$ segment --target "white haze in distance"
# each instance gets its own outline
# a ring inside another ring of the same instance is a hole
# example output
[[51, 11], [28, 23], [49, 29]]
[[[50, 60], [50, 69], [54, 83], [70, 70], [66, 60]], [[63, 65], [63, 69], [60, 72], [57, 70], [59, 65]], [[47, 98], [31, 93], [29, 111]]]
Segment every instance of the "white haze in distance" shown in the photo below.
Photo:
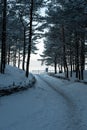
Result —
[[43, 70], [44, 71], [46, 67], [44, 64], [42, 67], [41, 63], [42, 62], [37, 60], [40, 59], [41, 59], [40, 54], [42, 54], [42, 53], [44, 49], [43, 41], [41, 41], [38, 45], [37, 43], [37, 47], [39, 50], [38, 49], [37, 54], [31, 54], [30, 63], [30, 70], [31, 72], [35, 70], [36, 71]]

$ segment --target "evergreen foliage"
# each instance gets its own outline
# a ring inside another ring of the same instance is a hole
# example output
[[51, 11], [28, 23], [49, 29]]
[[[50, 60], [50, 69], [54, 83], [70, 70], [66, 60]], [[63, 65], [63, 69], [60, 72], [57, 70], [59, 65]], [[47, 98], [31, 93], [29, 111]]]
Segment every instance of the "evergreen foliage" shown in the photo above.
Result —
[[[30, 57], [26, 62], [26, 57], [29, 51], [30, 51], [29, 56], [29, 58], [31, 53], [36, 53], [37, 49], [36, 47], [37, 41], [40, 37], [40, 35], [34, 30], [38, 30], [37, 24], [38, 22], [38, 18], [39, 14], [38, 13], [41, 7], [43, 0], [37, 0], [33, 2], [33, 6], [32, 15], [31, 12], [31, 4], [33, 0], [18, 0], [14, 1], [8, 0], [3, 0], [0, 7], [0, 24], [1, 28], [0, 33], [0, 43], [1, 57], [0, 61], [1, 70], [0, 68], [1, 73], [4, 73], [5, 68], [5, 64], [7, 63], [12, 65], [20, 67], [21, 62], [22, 64], [22, 68], [24, 71], [25, 69], [28, 77], [29, 69], [29, 64], [26, 69], [26, 67], [25, 67], [27, 62], [31, 61], [30, 60]], [[30, 35], [30, 31], [32, 27], [32, 32]], [[31, 14], [32, 16], [32, 25], [31, 22]], [[30, 48], [28, 47], [31, 46]]]
[[[83, 81], [84, 77], [84, 73], [85, 59], [86, 52], [85, 54], [85, 43], [87, 36], [86, 38], [87, 20], [87, 1], [83, 0], [56, 0], [54, 1], [50, 0], [47, 5], [46, 16], [45, 18], [44, 18], [47, 23], [48, 35], [46, 33], [46, 39], [44, 43], [45, 49], [43, 53], [43, 59], [41, 59], [47, 63], [50, 63], [50, 66], [53, 62], [53, 58], [57, 57], [56, 60], [56, 65], [57, 63], [59, 67], [59, 71], [62, 66], [63, 66], [65, 74], [65, 75], [67, 78], [69, 77], [68, 72], [69, 69], [71, 71], [70, 76], [72, 76], [72, 71], [76, 71], [76, 78], [82, 79]], [[53, 56], [53, 53], [55, 53], [55, 56]], [[56, 69], [55, 73], [57, 71]], [[54, 49], [55, 47], [55, 51]], [[48, 58], [50, 57], [50, 59]], [[49, 55], [50, 53], [50, 56]], [[55, 68], [55, 65], [54, 66]]]

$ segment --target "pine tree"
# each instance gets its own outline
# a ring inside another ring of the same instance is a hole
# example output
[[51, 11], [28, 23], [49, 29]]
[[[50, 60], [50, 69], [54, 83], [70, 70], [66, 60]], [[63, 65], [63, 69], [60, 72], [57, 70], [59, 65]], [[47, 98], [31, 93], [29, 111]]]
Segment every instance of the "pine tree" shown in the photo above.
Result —
[[1, 73], [4, 73], [5, 71], [6, 57], [6, 20], [7, 12], [6, 14], [7, 6], [7, 0], [3, 0], [3, 7], [2, 14], [3, 12], [2, 19], [2, 39], [1, 52]]

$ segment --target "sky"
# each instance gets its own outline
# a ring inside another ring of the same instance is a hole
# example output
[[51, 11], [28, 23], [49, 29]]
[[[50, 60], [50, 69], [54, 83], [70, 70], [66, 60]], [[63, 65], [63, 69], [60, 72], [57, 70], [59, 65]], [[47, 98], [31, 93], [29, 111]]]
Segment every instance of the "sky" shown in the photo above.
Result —
[[44, 48], [44, 44], [42, 39], [41, 42], [36, 45], [36, 46], [38, 49], [37, 54], [31, 54], [30, 63], [30, 72], [39, 74], [43, 72], [45, 72], [45, 71], [47, 67], [49, 72], [54, 72], [54, 67], [50, 66], [46, 66], [45, 64], [41, 65], [41, 61], [38, 61], [38, 59], [41, 59], [40, 54], [43, 54]]
[[37, 54], [31, 54], [30, 66], [30, 70], [31, 72], [34, 71], [41, 71], [39, 70], [43, 71], [42, 70], [44, 71], [46, 67], [44, 64], [42, 67], [41, 63], [42, 62], [37, 60], [40, 59], [41, 59], [40, 54], [42, 54], [42, 53], [44, 49], [44, 44], [42, 40], [41, 41], [38, 45], [37, 43], [37, 47], [39, 50], [38, 49]]

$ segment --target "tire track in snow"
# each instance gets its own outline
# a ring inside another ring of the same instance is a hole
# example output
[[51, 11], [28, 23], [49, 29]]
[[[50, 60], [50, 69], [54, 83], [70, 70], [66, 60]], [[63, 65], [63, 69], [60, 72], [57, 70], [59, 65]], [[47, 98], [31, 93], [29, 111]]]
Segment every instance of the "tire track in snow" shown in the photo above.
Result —
[[68, 96], [68, 94], [61, 89], [57, 87], [59, 86], [53, 86], [47, 79], [40, 75], [37, 75], [40, 79], [46, 83], [47, 85], [48, 86], [62, 97], [65, 102], [67, 106], [69, 111], [68, 112], [67, 114], [68, 118], [69, 124], [67, 128], [67, 130], [85, 130], [83, 129], [82, 129], [81, 124], [82, 120], [81, 122], [81, 115], [80, 117], [79, 112], [76, 104], [70, 96]]

